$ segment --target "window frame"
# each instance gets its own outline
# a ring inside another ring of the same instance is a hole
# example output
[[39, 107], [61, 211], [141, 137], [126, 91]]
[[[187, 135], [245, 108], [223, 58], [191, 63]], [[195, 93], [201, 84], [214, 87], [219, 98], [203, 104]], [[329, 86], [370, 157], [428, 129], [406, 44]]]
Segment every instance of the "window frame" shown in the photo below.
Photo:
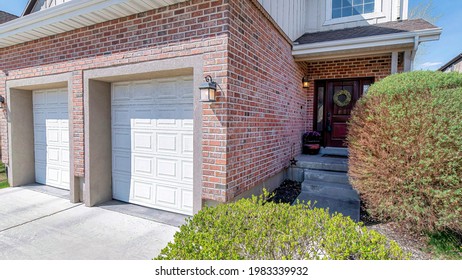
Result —
[[332, 18], [333, 6], [332, 4], [333, 0], [327, 0], [326, 3], [326, 20], [324, 24], [322, 25], [328, 25], [344, 23], [356, 21], [366, 20], [378, 18], [385, 17], [385, 15], [383, 11], [383, 1], [381, 0], [375, 0], [374, 12], [372, 13], [368, 13], [359, 15], [355, 15], [346, 17], [336, 18], [334, 19]]

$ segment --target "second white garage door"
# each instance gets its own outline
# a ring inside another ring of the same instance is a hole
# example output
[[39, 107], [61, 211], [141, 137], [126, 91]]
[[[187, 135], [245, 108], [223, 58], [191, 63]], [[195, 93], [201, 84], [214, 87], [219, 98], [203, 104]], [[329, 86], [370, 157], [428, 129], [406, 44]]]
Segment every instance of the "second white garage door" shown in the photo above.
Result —
[[172, 79], [161, 79], [145, 81], [114, 83], [112, 87], [112, 152], [113, 197], [118, 200], [184, 214], [192, 214], [193, 188], [193, 86], [192, 77], [179, 77]]

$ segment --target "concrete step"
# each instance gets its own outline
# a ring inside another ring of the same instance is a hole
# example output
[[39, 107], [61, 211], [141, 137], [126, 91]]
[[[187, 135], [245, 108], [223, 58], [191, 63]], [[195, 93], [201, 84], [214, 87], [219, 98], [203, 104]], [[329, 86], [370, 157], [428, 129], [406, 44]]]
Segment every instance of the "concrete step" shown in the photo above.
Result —
[[304, 181], [308, 182], [313, 181], [319, 181], [331, 183], [348, 184], [349, 184], [348, 176], [347, 173], [343, 172], [339, 172], [320, 170], [314, 170], [306, 169], [304, 172]]
[[332, 155], [343, 156], [348, 157], [349, 153], [348, 148], [339, 148], [329, 147], [328, 147], [321, 148], [320, 153], [321, 154], [328, 155]]
[[316, 191], [303, 191], [298, 197], [295, 203], [302, 202], [306, 203], [310, 200], [312, 208], [319, 208], [328, 209], [330, 214], [339, 213], [345, 216], [349, 216], [353, 220], [357, 222], [360, 220], [360, 200], [358, 195], [356, 191], [352, 190], [334, 188], [330, 188], [322, 188]]
[[336, 183], [327, 182], [323, 181], [309, 180], [305, 180], [302, 184], [302, 191], [318, 191], [323, 188], [346, 189], [344, 190], [353, 190], [351, 185], [350, 184]]
[[348, 164], [345, 160], [345, 162], [339, 162], [319, 161], [302, 161], [298, 163], [298, 167], [305, 169], [320, 170], [333, 171], [344, 172], [348, 172]]

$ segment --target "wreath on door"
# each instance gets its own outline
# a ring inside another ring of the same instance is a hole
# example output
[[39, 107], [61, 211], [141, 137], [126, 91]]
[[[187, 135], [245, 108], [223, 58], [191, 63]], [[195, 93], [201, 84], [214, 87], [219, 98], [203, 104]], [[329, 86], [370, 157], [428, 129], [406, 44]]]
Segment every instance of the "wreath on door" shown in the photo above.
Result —
[[336, 105], [340, 107], [344, 107], [348, 106], [351, 102], [352, 98], [352, 96], [350, 92], [346, 90], [341, 90], [337, 92], [336, 92], [333, 97], [333, 100]]

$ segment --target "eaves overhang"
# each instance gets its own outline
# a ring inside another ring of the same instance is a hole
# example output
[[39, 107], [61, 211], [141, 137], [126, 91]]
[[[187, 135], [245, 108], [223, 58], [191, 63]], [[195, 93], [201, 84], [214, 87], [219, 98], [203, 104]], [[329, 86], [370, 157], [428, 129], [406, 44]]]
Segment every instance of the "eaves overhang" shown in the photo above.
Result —
[[66, 32], [76, 29], [119, 18], [175, 4], [187, 1], [188, 0], [80, 0], [78, 1], [70, 1], [52, 8], [30, 14], [0, 25], [0, 48], [3, 48]]
[[323, 59], [336, 58], [355, 56], [362, 54], [377, 54], [390, 53], [397, 50], [416, 49], [421, 42], [434, 41], [439, 40], [442, 32], [442, 28], [431, 28], [433, 29], [420, 30], [416, 31], [364, 37], [315, 43], [294, 45], [292, 53], [296, 61], [311, 61]]

